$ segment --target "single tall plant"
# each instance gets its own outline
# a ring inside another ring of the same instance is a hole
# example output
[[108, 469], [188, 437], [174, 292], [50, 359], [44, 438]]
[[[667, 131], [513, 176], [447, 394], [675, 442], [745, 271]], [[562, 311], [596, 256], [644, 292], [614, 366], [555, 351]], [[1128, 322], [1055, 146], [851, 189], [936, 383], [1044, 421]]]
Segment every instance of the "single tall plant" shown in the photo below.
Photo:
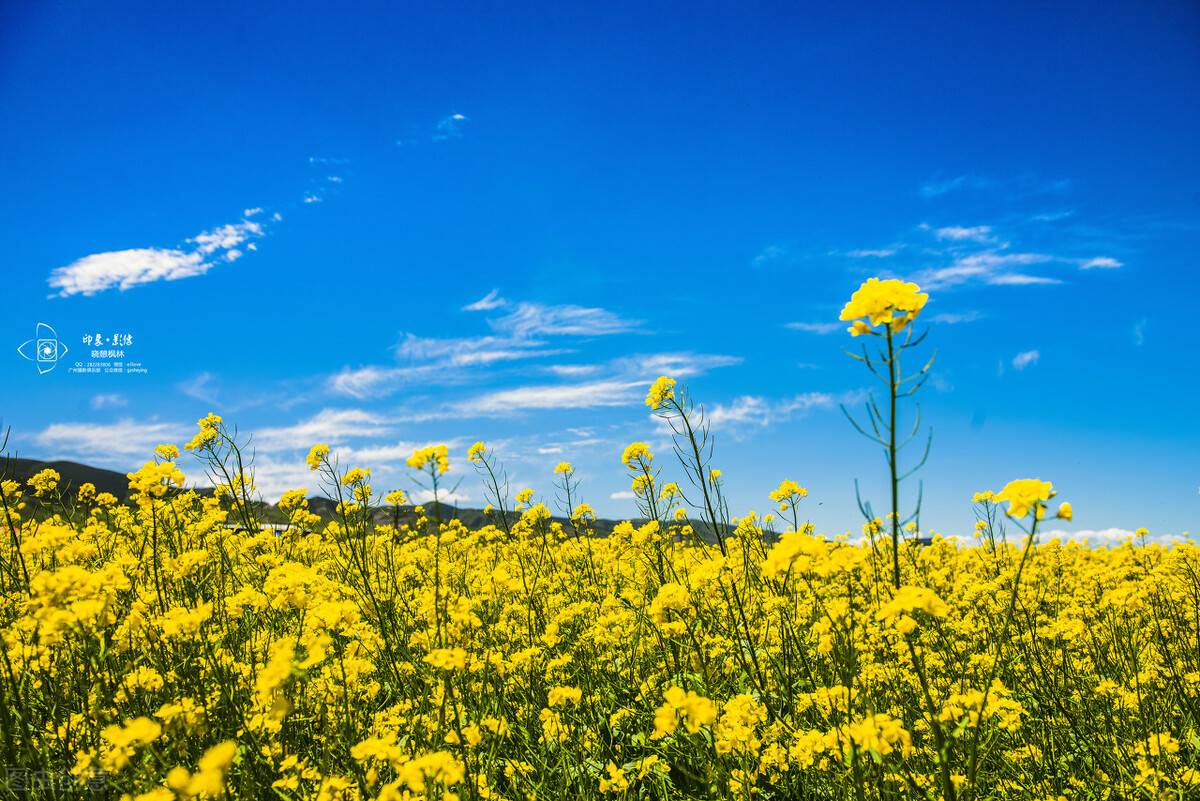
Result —
[[[920, 408], [918, 403], [911, 432], [898, 442], [898, 402], [915, 395], [928, 378], [936, 353], [917, 372], [906, 376], [901, 369], [902, 353], [921, 345], [929, 329], [916, 336], [912, 324], [929, 299], [916, 284], [893, 279], [870, 278], [862, 284], [842, 310], [840, 320], [852, 322], [848, 332], [853, 336], [872, 336], [882, 341], [873, 355], [863, 343], [859, 353], [846, 352], [853, 358], [861, 362], [888, 388], [887, 410], [881, 410], [873, 393], [869, 394], [866, 406], [867, 425], [859, 424], [843, 405], [842, 410], [857, 432], [883, 447], [889, 470], [891, 511], [889, 516], [892, 546], [893, 586], [901, 586], [899, 549], [901, 528], [913, 521], [918, 528], [922, 488], [913, 512], [902, 521], [900, 515], [900, 484], [923, 466], [929, 454], [932, 441], [932, 428], [928, 434], [923, 454], [912, 467], [902, 472], [899, 463], [900, 452], [917, 438], [921, 424]], [[862, 501], [856, 482], [856, 492], [860, 509], [869, 522], [875, 519], [870, 506]]]

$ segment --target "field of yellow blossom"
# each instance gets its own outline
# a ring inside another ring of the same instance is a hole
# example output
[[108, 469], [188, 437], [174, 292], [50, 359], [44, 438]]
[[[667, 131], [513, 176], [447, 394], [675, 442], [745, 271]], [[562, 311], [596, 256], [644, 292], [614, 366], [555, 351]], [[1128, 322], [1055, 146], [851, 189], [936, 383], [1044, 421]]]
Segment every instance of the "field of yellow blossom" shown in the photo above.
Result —
[[[1049, 483], [1027, 478], [975, 497], [975, 539], [918, 541], [898, 508], [866, 522], [862, 537], [824, 538], [803, 521], [804, 487], [789, 479], [769, 494], [778, 516], [731, 518], [700, 410], [665, 376], [651, 386], [646, 404], [671, 424], [680, 458], [670, 466], [636, 442], [622, 454], [642, 515], [601, 538], [568, 462], [557, 466], [549, 494], [526, 490], [506, 499], [500, 456], [480, 442], [458, 457], [442, 446], [416, 451], [408, 465], [435, 494], [452, 458], [466, 459], [490, 491], [489, 524], [474, 531], [439, 515], [440, 506], [401, 518], [404, 492], [376, 493], [368, 468], [340, 466], [328, 447], [314, 446], [307, 464], [338, 507], [331, 520], [311, 512], [303, 489], [278, 500], [290, 527], [260, 530], [251, 472], [231, 431], [216, 414], [204, 418], [187, 449], [224, 480], [213, 494], [186, 489], [178, 446], [164, 445], [130, 480], [128, 504], [85, 485], [66, 495], [52, 470], [0, 489], [0, 797], [174, 799], [946, 799], [1184, 799], [1200, 794], [1200, 550], [1189, 544], [1095, 548], [1042, 540], [1037, 527], [1048, 516], [1071, 517]], [[925, 302], [912, 285], [868, 281], [843, 313], [857, 335], [878, 337], [883, 353], [867, 366], [891, 373], [891, 417], [884, 403], [874, 432], [886, 443], [895, 427], [898, 349], [913, 342], [911, 323]], [[567, 499], [559, 520], [540, 497]], [[898, 483], [894, 446], [888, 472]]]

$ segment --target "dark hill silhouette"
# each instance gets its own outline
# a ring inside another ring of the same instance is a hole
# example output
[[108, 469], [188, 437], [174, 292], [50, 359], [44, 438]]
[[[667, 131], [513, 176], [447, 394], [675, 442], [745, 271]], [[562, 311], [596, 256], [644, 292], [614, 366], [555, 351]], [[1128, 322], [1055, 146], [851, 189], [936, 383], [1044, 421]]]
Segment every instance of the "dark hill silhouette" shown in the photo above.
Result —
[[[128, 481], [126, 473], [87, 465], [66, 460], [42, 460], [13, 457], [0, 461], [0, 471], [5, 479], [17, 480], [24, 485], [28, 478], [45, 468], [52, 468], [60, 474], [60, 486], [65, 494], [73, 495], [81, 484], [92, 483], [99, 492], [108, 492], [122, 500], [128, 497]], [[429, 516], [438, 511], [443, 519], [459, 519], [470, 529], [478, 528], [490, 522], [482, 509], [461, 508], [443, 504], [435, 511], [434, 504], [425, 504], [424, 509]], [[322, 496], [309, 497], [310, 510], [328, 520], [334, 517], [335, 502]], [[263, 522], [279, 522], [285, 519], [272, 504], [263, 503], [260, 518]], [[597, 534], [608, 535], [619, 521], [610, 519], [598, 519], [593, 524], [593, 529]], [[392, 522], [393, 510], [381, 507], [375, 511], [374, 516], [379, 523]], [[415, 518], [414, 506], [401, 507], [401, 521], [407, 521]], [[561, 523], [570, 531], [569, 522], [564, 518], [556, 516], [554, 520]], [[212, 492], [210, 488], [198, 487], [195, 491], [205, 494]], [[699, 522], [694, 522], [698, 530], [703, 530]]]
[[22, 458], [9, 458], [6, 463], [0, 462], [0, 469], [3, 469], [5, 478], [10, 478], [24, 484], [28, 478], [46, 468], [52, 468], [60, 474], [60, 487], [72, 494], [84, 483], [92, 483], [99, 492], [108, 492], [119, 498], [125, 498], [128, 493], [128, 480], [125, 473], [115, 471], [63, 460], [47, 461]]

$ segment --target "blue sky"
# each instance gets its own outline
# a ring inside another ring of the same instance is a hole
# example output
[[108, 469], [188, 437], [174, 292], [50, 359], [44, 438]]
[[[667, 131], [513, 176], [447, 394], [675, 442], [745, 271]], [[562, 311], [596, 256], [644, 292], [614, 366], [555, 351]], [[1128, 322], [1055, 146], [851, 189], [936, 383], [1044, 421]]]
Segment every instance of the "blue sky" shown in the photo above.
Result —
[[[1192, 327], [1199, 231], [1200, 13], [1192, 3], [1031, 4], [968, 10], [957, 4], [800, 6], [726, 4], [546, 6], [293, 4], [248, 13], [240, 3], [163, 11], [161, 4], [6, 5], [0, 25], [0, 219], [9, 357], [0, 360], [0, 413], [20, 454], [133, 468], [158, 441], [187, 441], [195, 419], [212, 409], [256, 437], [259, 487], [268, 495], [312, 483], [301, 457], [318, 440], [375, 469], [377, 487], [405, 486], [403, 460], [413, 445], [446, 440], [461, 454], [479, 437], [496, 445], [515, 483], [549, 493], [554, 463], [575, 461], [588, 499], [605, 515], [632, 514], [619, 453], [633, 439], [666, 445], [642, 404], [646, 384], [663, 372], [681, 377], [710, 411], [734, 509], [767, 511], [767, 493], [785, 477], [810, 487], [809, 512], [822, 531], [858, 530], [853, 479], [881, 498], [883, 461], [842, 419], [837, 403], [858, 404], [870, 380], [841, 350], [851, 343], [836, 315], [859, 281], [874, 274], [917, 279], [932, 295], [925, 314], [939, 362], [922, 404], [936, 435], [925, 477], [925, 523], [947, 533], [970, 528], [970, 493], [1023, 476], [1052, 480], [1077, 511], [1069, 532], [1148, 527], [1157, 535], [1194, 529], [1200, 507], [1200, 456]], [[132, 335], [125, 358], [143, 364], [145, 375], [72, 374], [88, 333]], [[45, 375], [16, 351], [42, 321], [55, 327], [69, 354]], [[464, 472], [462, 502], [481, 504], [479, 486]]]

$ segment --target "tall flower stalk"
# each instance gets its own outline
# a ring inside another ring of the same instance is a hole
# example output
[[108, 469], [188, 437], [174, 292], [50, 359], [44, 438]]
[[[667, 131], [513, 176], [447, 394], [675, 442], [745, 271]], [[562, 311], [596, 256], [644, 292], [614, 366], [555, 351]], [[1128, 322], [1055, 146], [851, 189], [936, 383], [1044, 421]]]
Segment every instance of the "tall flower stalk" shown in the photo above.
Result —
[[[915, 395], [928, 378], [936, 353], [918, 372], [905, 376], [902, 369], [901, 354], [922, 344], [927, 332], [914, 336], [913, 322], [929, 300], [916, 284], [893, 279], [870, 278], [860, 286], [842, 310], [840, 320], [852, 322], [848, 330], [851, 335], [877, 337], [883, 341], [873, 355], [864, 344], [860, 353], [847, 352], [851, 357], [863, 363], [888, 389], [887, 411], [880, 409], [873, 394], [868, 397], [866, 426], [859, 424], [843, 405], [842, 410], [857, 432], [883, 447], [889, 471], [890, 503], [889, 517], [892, 548], [892, 578], [894, 588], [901, 585], [899, 548], [901, 528], [911, 521], [919, 521], [920, 493], [914, 511], [902, 522], [900, 511], [900, 484], [922, 467], [928, 456], [932, 441], [932, 429], [927, 437], [924, 452], [914, 466], [902, 472], [899, 463], [900, 452], [918, 436], [921, 421], [919, 403], [911, 432], [901, 440], [898, 436], [898, 405], [901, 400]], [[869, 521], [875, 519], [868, 504], [864, 504], [860, 496], [858, 505]]]

